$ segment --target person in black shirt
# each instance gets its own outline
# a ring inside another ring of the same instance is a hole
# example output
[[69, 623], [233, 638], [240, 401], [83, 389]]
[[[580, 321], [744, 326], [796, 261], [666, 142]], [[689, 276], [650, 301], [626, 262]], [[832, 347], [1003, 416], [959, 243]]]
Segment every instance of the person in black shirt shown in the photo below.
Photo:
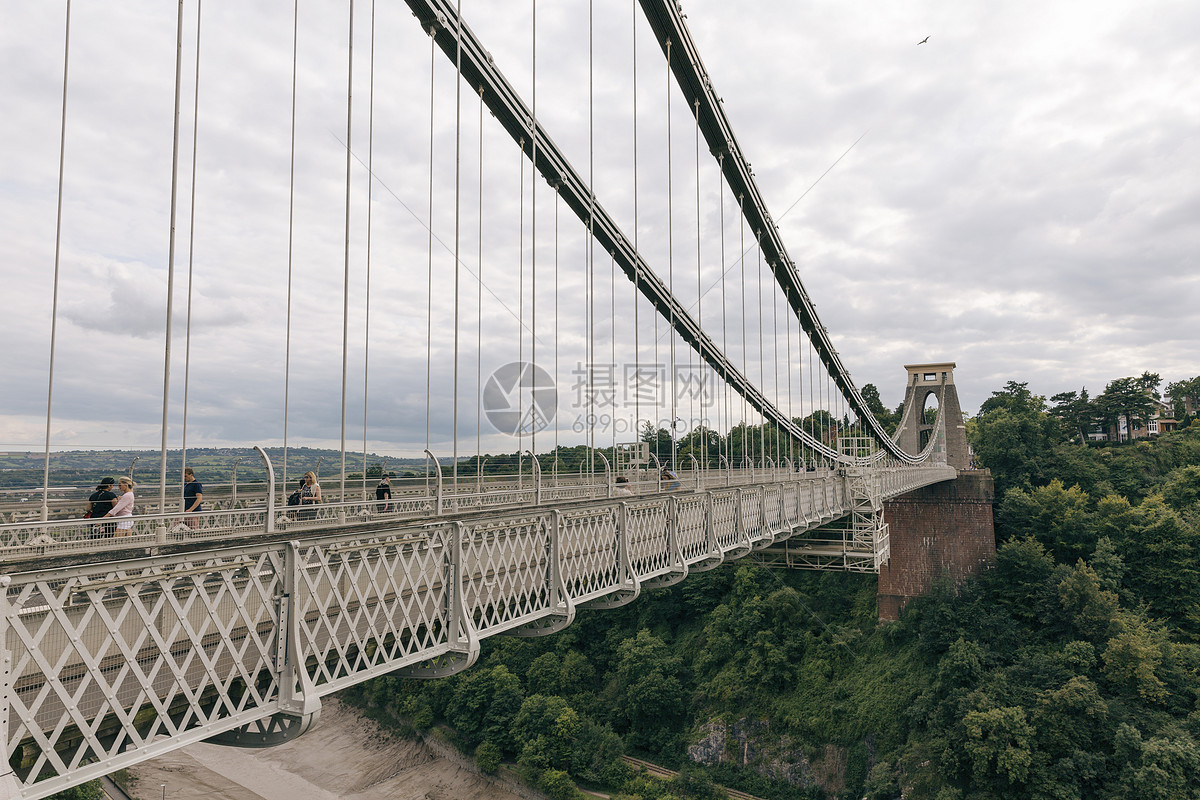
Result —
[[[203, 486], [195, 477], [192, 467], [185, 467], [184, 472], [183, 503], [185, 512], [198, 512], [203, 511]], [[189, 528], [195, 529], [199, 527], [199, 517], [190, 517], [185, 520]]]
[[[111, 489], [115, 482], [112, 477], [106, 477], [100, 482], [95, 491], [89, 497], [89, 517], [94, 519], [106, 516], [112, 508], [117, 496]], [[93, 525], [91, 534], [93, 538], [112, 537], [114, 529], [114, 523], [105, 523], [98, 525]]]
[[[391, 495], [390, 476], [385, 472], [375, 490], [377, 503], [384, 501], [390, 501]], [[386, 513], [390, 510], [390, 502], [386, 502], [379, 506], [379, 511]]]

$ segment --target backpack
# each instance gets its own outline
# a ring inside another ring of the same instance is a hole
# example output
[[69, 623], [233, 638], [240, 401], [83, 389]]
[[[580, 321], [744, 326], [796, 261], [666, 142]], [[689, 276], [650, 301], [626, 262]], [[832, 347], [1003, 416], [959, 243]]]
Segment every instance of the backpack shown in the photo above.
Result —
[[301, 492], [297, 490], [288, 496], [286, 503], [289, 506], [296, 506], [300, 505], [301, 501]]

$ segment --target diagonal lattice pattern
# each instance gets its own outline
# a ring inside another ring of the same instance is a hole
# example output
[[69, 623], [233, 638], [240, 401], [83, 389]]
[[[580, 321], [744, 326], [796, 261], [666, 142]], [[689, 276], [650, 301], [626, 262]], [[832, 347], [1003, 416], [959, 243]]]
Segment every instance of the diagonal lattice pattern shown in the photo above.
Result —
[[464, 529], [462, 547], [463, 589], [468, 613], [477, 631], [482, 634], [510, 629], [533, 621], [549, 608], [551, 573], [551, 511], [510, 516], [468, 524]]
[[591, 510], [562, 513], [559, 544], [564, 583], [568, 595], [578, 604], [610, 593], [621, 582], [620, 545], [620, 532], [618, 528], [618, 507], [614, 504]]
[[738, 506], [740, 490], [729, 489], [713, 492], [713, 507], [712, 516], [714, 537], [720, 552], [728, 552], [737, 548], [741, 540], [741, 530], [738, 524], [737, 517], [740, 512]]
[[670, 569], [672, 563], [671, 544], [669, 540], [670, 498], [656, 498], [629, 503], [626, 518], [627, 538], [632, 566], [638, 578], [642, 580], [664, 574]]
[[742, 490], [741, 502], [740, 507], [742, 528], [744, 539], [752, 543], [757, 542], [764, 538], [765, 530], [763, 516], [763, 487], [749, 487]]
[[189, 730], [272, 704], [279, 691], [273, 676], [278, 624], [275, 602], [280, 568], [279, 552], [261, 549], [197, 554], [188, 557], [143, 559], [123, 564], [47, 572], [7, 588], [8, 648], [12, 651], [14, 690], [10, 698], [8, 751], [22, 753], [21, 772], [63, 774], [90, 760], [107, 761], [126, 750], [145, 748], [158, 736], [177, 737]]
[[677, 513], [677, 534], [680, 548], [685, 563], [692, 564], [706, 557], [709, 553], [707, 525], [712, 494], [702, 494], [678, 498]]
[[359, 681], [369, 675], [429, 657], [430, 653], [447, 643], [449, 598], [448, 586], [450, 541], [456, 530], [452, 525], [439, 525], [383, 536], [312, 542], [301, 549], [297, 574], [300, 584], [293, 603], [301, 649], [310, 680], [324, 694]]

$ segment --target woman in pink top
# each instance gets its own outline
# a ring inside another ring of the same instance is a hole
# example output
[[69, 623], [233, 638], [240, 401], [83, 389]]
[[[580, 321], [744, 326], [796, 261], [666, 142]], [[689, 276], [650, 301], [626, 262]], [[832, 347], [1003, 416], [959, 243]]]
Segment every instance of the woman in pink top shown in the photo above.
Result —
[[106, 516], [121, 517], [125, 518], [118, 522], [116, 536], [120, 537], [129, 535], [129, 531], [133, 526], [132, 516], [135, 500], [133, 490], [135, 484], [132, 478], [122, 476], [118, 481], [118, 488], [119, 496]]

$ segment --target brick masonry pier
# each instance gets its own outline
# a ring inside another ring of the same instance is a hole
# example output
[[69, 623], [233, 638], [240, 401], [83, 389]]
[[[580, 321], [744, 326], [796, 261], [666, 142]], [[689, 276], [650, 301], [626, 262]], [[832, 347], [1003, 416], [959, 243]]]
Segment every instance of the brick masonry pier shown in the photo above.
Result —
[[991, 562], [996, 551], [993, 521], [994, 484], [989, 470], [961, 470], [956, 480], [935, 484], [885, 502], [884, 517], [889, 525], [891, 554], [889, 562], [880, 567], [877, 598], [879, 621], [895, 621], [909, 600], [929, 592], [935, 579], [947, 573], [956, 586]]

